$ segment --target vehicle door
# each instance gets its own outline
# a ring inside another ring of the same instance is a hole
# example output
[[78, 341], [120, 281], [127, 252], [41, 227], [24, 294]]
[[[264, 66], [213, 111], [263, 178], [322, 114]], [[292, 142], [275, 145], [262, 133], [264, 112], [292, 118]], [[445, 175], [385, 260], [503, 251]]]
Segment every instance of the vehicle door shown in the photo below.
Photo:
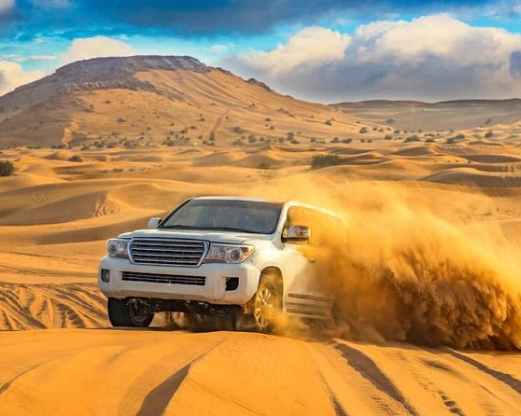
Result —
[[318, 258], [317, 254], [320, 254], [317, 249], [313, 244], [313, 237], [308, 240], [302, 241], [285, 239], [286, 233], [290, 226], [309, 226], [311, 231], [311, 236], [313, 236], [313, 210], [299, 206], [289, 207], [282, 235], [283, 236], [285, 260], [291, 268], [291, 273], [293, 278], [288, 281], [285, 303], [287, 312], [304, 316], [315, 317], [318, 315], [323, 315], [324, 299], [323, 293], [317, 284], [319, 268]]

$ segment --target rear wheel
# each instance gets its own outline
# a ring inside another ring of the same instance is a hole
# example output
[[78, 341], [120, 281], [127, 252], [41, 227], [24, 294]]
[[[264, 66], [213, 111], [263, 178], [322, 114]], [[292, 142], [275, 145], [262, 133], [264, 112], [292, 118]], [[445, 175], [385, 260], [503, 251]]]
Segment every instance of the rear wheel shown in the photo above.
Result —
[[260, 282], [257, 292], [244, 309], [239, 312], [235, 320], [235, 325], [236, 329], [248, 329], [263, 333], [268, 333], [273, 332], [277, 325], [277, 321], [282, 311], [282, 291], [280, 286], [274, 276], [267, 274], [261, 276]]
[[147, 311], [148, 307], [137, 299], [125, 300], [113, 298], [108, 298], [108, 314], [110, 322], [113, 327], [149, 327], [154, 317], [154, 314]]

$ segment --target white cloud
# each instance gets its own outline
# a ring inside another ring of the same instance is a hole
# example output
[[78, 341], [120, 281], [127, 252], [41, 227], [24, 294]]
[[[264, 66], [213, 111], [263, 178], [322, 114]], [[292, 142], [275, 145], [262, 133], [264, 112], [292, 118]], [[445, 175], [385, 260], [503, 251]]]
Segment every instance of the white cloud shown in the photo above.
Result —
[[74, 39], [68, 50], [61, 55], [61, 60], [63, 64], [99, 57], [129, 56], [136, 55], [135, 50], [128, 44], [119, 40], [101, 36], [95, 36], [97, 37]]
[[[521, 35], [509, 32], [503, 29], [471, 26], [453, 17], [446, 15], [434, 15], [417, 18], [411, 21], [379, 21], [358, 27], [351, 37], [322, 28], [312, 27], [295, 34], [287, 43], [267, 52], [257, 52], [235, 57], [235, 70], [246, 76], [255, 76], [283, 92], [307, 98], [328, 101], [353, 100], [371, 98], [410, 98], [431, 100], [457, 98], [500, 98], [521, 95]], [[318, 42], [315, 36], [301, 36], [302, 32], [323, 35]]]
[[501, 29], [472, 27], [467, 24], [447, 15], [424, 16], [409, 22], [379, 22], [360, 27], [357, 31], [357, 35], [367, 48], [360, 58], [378, 61], [386, 57], [391, 57], [412, 62], [418, 62], [431, 57], [438, 57], [459, 66], [470, 64], [497, 63], [519, 48], [521, 37]]
[[344, 59], [344, 53], [350, 42], [350, 36], [325, 28], [314, 26], [302, 30], [290, 38], [287, 44], [279, 44], [274, 50], [267, 52], [260, 52], [248, 53], [241, 56], [241, 59], [250, 65], [263, 68], [272, 75], [287, 73], [299, 65], [317, 66]]
[[43, 77], [44, 73], [40, 71], [35, 71], [25, 72], [20, 64], [8, 61], [0, 61], [0, 96], [1, 96], [13, 90], [17, 87], [24, 84], [34, 81]]
[[28, 56], [23, 55], [7, 54], [9, 55], [4, 55], [0, 56], [0, 58], [5, 58], [9, 60], [9, 61], [13, 61], [19, 63], [29, 62], [44, 61], [49, 61], [56, 60], [60, 57], [56, 54], [44, 55], [26, 55]]
[[216, 44], [211, 46], [210, 45], [209, 49], [211, 52], [220, 53], [224, 52], [229, 49], [229, 45], [220, 44]]
[[4, 13], [6, 13], [10, 11], [14, 8], [15, 2], [14, 0], [0, 0], [0, 15]]

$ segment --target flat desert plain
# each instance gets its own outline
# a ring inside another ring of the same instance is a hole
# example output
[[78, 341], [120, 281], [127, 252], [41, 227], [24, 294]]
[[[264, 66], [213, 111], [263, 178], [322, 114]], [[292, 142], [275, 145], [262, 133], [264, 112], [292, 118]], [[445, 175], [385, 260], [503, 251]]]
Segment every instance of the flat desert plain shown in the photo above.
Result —
[[[23, 147], [2, 150], [1, 159], [15, 163], [16, 175], [0, 179], [0, 415], [9, 415], [417, 415], [521, 415], [521, 259], [521, 149], [516, 126], [494, 126], [498, 139], [467, 140], [462, 143], [405, 143], [382, 138], [366, 142], [313, 144], [247, 143], [240, 146], [147, 145], [139, 148], [31, 149]], [[328, 278], [338, 282], [342, 321], [336, 331], [318, 332], [300, 322], [288, 322], [279, 334], [269, 335], [232, 331], [225, 327], [216, 331], [193, 331], [159, 316], [149, 330], [112, 330], [105, 314], [105, 300], [96, 287], [97, 261], [104, 255], [106, 240], [128, 230], [144, 228], [149, 217], [163, 215], [186, 198], [199, 195], [251, 195], [279, 199], [296, 199], [328, 207], [343, 217], [349, 229], [349, 240], [335, 256]], [[311, 169], [310, 164], [316, 155], [329, 155], [334, 165]], [[77, 154], [81, 161], [70, 161]]]

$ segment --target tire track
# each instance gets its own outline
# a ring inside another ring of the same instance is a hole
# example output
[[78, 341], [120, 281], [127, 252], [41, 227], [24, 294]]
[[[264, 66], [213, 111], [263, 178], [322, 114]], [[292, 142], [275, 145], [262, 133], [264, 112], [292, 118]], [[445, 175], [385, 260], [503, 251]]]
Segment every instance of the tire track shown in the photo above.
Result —
[[72, 327], [77, 328], [99, 328], [108, 326], [104, 304], [101, 296], [94, 284], [51, 284], [19, 285], [4, 283], [0, 285], [0, 330], [19, 330]]
[[410, 414], [414, 416], [418, 415], [417, 410], [412, 406], [395, 385], [378, 367], [374, 361], [368, 356], [359, 350], [351, 347], [343, 343], [334, 343], [333, 346], [347, 361], [351, 367], [355, 370], [364, 378], [372, 384], [380, 391], [402, 405], [405, 410]]
[[[188, 375], [192, 365], [216, 348], [224, 343], [225, 339], [211, 342], [211, 345], [204, 344], [201, 351], [200, 344], [193, 342], [182, 348], [191, 348], [195, 350], [187, 360], [179, 362], [179, 351], [175, 351], [166, 355], [162, 356], [153, 364], [148, 367], [136, 381], [129, 387], [128, 392], [120, 401], [118, 413], [122, 415], [133, 414], [144, 416], [150, 415], [153, 416], [162, 414]], [[154, 385], [152, 379], [160, 372], [171, 362], [178, 369], [164, 379], [152, 389], [150, 384]], [[142, 403], [139, 404], [140, 398], [134, 393], [137, 391], [148, 391]]]
[[[439, 387], [425, 375], [425, 370], [418, 367], [415, 360], [410, 360], [404, 353], [400, 352], [395, 354], [396, 358], [401, 361], [422, 388], [440, 400], [450, 413], [460, 416], [466, 416], [458, 403], [452, 397]], [[438, 360], [434, 359], [424, 359], [426, 358], [420, 360], [421, 364], [430, 368], [463, 378], [464, 376], [455, 371], [454, 369]]]
[[169, 377], [148, 393], [144, 400], [142, 405], [136, 415], [141, 416], [159, 415], [162, 414], [188, 375], [190, 370], [193, 365], [224, 343], [225, 340], [222, 341], [204, 351], [179, 370], [175, 372]]
[[494, 378], [501, 383], [507, 386], [516, 392], [517, 394], [521, 395], [521, 381], [512, 375], [495, 370], [480, 362], [468, 356], [451, 349], [446, 350], [454, 357], [471, 365], [477, 369], [481, 372], [485, 373]]

